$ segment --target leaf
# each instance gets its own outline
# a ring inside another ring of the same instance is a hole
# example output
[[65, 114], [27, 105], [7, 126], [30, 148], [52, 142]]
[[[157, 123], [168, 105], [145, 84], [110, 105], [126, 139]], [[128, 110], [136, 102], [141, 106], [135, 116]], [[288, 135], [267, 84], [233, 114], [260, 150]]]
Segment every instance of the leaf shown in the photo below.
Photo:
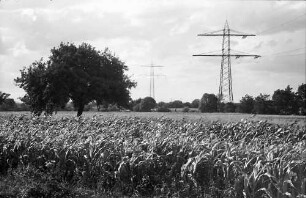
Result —
[[264, 191], [266, 195], [268, 195], [269, 198], [273, 198], [273, 195], [270, 193], [272, 192], [270, 192], [265, 188], [261, 188], [256, 191]]
[[290, 184], [291, 187], [295, 188], [295, 187], [292, 182], [292, 181], [288, 179], [289, 180], [285, 180], [284, 183], [286, 183]]

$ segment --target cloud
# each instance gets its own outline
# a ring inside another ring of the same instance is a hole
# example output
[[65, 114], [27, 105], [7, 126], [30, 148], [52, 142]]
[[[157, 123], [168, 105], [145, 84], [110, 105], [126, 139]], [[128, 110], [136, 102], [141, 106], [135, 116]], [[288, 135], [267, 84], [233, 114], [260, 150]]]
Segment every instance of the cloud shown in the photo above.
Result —
[[[286, 80], [294, 85], [305, 80], [305, 56], [283, 56], [289, 54], [283, 53], [279, 56], [271, 55], [280, 52], [303, 47], [305, 43], [305, 14], [306, 2], [265, 1], [240, 1], [162, 0], [158, 1], [150, 0], [93, 0], [89, 1], [79, 0], [54, 0], [50, 1], [24, 0], [7, 1], [0, 2], [0, 88], [12, 93], [14, 97], [21, 96], [24, 92], [13, 84], [13, 78], [19, 75], [19, 70], [37, 60], [50, 55], [50, 49], [57, 46], [62, 42], [73, 42], [77, 44], [86, 41], [101, 51], [107, 46], [130, 66], [128, 74], [137, 77], [138, 84], [137, 88], [132, 90], [132, 98], [143, 97], [149, 94], [149, 80], [142, 75], [148, 72], [138, 65], [148, 65], [152, 63], [166, 66], [157, 72], [164, 74], [166, 78], [158, 78], [156, 82], [156, 95], [158, 100], [182, 99], [186, 101], [201, 97], [204, 91], [215, 94], [218, 90], [218, 81], [221, 62], [221, 58], [197, 57], [192, 57], [192, 55], [216, 50], [221, 53], [222, 43], [222, 37], [212, 38], [195, 36], [198, 34], [222, 29], [227, 19], [231, 28], [242, 32], [253, 33], [261, 33], [254, 37], [249, 37], [243, 40], [239, 37], [231, 39], [231, 46], [234, 50], [262, 55], [261, 59], [246, 58], [232, 59], [233, 81], [234, 96], [243, 96], [248, 93], [257, 93], [262, 90], [271, 93], [275, 87], [281, 88]], [[247, 85], [255, 85], [248, 89]]]

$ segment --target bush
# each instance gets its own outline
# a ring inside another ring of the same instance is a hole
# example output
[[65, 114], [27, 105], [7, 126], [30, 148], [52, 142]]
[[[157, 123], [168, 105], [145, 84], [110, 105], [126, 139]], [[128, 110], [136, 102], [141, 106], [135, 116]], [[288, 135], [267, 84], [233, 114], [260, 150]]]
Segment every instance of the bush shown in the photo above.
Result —
[[110, 104], [107, 109], [107, 111], [120, 111], [120, 108], [116, 105], [118, 104]]
[[190, 109], [188, 107], [184, 107], [182, 110], [182, 112], [189, 112]]
[[136, 104], [133, 108], [133, 111], [138, 112], [140, 112], [140, 104]]
[[157, 110], [157, 112], [171, 112], [171, 110], [169, 108], [165, 107], [158, 107]]

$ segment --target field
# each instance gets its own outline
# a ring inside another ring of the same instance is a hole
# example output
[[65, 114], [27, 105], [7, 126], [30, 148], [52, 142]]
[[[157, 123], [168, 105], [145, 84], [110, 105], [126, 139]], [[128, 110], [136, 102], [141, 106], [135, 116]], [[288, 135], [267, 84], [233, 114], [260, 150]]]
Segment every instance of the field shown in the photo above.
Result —
[[82, 118], [75, 118], [75, 112], [60, 112], [52, 117], [32, 117], [27, 113], [0, 113], [0, 197], [146, 197], [248, 197], [252, 198], [263, 197], [283, 198], [292, 197], [306, 197], [306, 148], [305, 117], [283, 116], [271, 116], [235, 114], [166, 113], [134, 113], [130, 112], [110, 113], [100, 113], [86, 112]]
[[[229, 122], [238, 122], [242, 120], [257, 121], [266, 121], [270, 123], [282, 125], [285, 124], [290, 124], [295, 123], [301, 126], [306, 126], [306, 116], [284, 115], [256, 115], [252, 114], [232, 113], [209, 113], [189, 112], [185, 113], [178, 109], [176, 110], [179, 112], [169, 112], [165, 113], [159, 112], [84, 112], [82, 116], [91, 118], [89, 117], [97, 116], [100, 118], [127, 118], [131, 117], [146, 118], [150, 119], [151, 118], [167, 118], [177, 120], [183, 119], [193, 121], [203, 122], [207, 124], [214, 122], [228, 123]], [[76, 112], [70, 111], [60, 111], [53, 117], [61, 118], [62, 116], [72, 118], [76, 116]], [[17, 115], [25, 115], [30, 116], [30, 112], [0, 112], [0, 115], [4, 116]]]

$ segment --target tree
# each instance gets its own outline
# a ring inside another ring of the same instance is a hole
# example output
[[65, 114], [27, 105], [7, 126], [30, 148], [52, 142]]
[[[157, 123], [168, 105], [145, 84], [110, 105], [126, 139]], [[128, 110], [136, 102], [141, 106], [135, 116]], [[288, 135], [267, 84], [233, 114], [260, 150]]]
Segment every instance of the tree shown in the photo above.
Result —
[[292, 92], [292, 88], [289, 85], [285, 88], [287, 89], [281, 90], [279, 89], [275, 91], [272, 97], [273, 103], [274, 101], [275, 112], [278, 114], [287, 114], [285, 115], [292, 114], [297, 114], [298, 112], [298, 105], [296, 102], [296, 98], [295, 93]]
[[17, 106], [15, 101], [13, 101], [15, 100], [11, 98], [7, 98], [2, 104], [0, 108], [2, 111], [13, 111], [17, 109]]
[[217, 110], [218, 100], [217, 96], [213, 94], [209, 94], [205, 93], [202, 97], [200, 103], [199, 108], [201, 112], [216, 112]]
[[0, 91], [0, 105], [2, 105], [6, 99], [11, 95]]
[[140, 111], [145, 112], [149, 112], [156, 107], [156, 101], [151, 97], [144, 97], [146, 98], [142, 99], [139, 105]]
[[157, 112], [170, 112], [172, 111], [168, 108], [168, 104], [166, 102], [162, 102], [162, 101], [158, 103], [157, 104]]
[[225, 103], [223, 102], [219, 99], [218, 100], [217, 107], [217, 111], [220, 112], [225, 112]]
[[225, 104], [224, 109], [225, 112], [232, 112], [230, 113], [235, 112], [236, 107], [234, 103], [230, 102], [229, 102]]
[[32, 110], [35, 114], [39, 115], [44, 111], [51, 114], [56, 108], [63, 107], [71, 99], [77, 111], [77, 116], [80, 116], [84, 110], [85, 105], [92, 101], [96, 101], [96, 105], [100, 105], [106, 103], [116, 103], [121, 106], [127, 107], [130, 100], [130, 89], [136, 86], [136, 83], [130, 80], [124, 73], [128, 69], [120, 59], [114, 56], [107, 48], [102, 52], [98, 51], [89, 44], [84, 43], [79, 46], [69, 43], [65, 44], [61, 42], [60, 46], [51, 50], [51, 55], [46, 63], [42, 59], [33, 63], [29, 68], [24, 68], [21, 72], [21, 76], [15, 79], [16, 84], [26, 91]]
[[168, 106], [170, 108], [183, 108], [184, 106], [182, 101], [178, 100], [173, 100], [175, 101], [170, 102]]
[[299, 110], [298, 109], [299, 113], [299, 114], [304, 115], [306, 115], [306, 84], [303, 84], [299, 86], [297, 91], [296, 96], [297, 103]]
[[269, 100], [269, 98], [270, 96], [265, 94], [261, 94], [255, 98], [254, 108], [254, 112], [258, 114], [272, 114], [274, 113], [273, 108], [273, 101]]
[[254, 104], [255, 102], [253, 97], [249, 95], [245, 95], [240, 101], [239, 110], [239, 112], [244, 113], [252, 113], [252, 112], [254, 108]]
[[200, 100], [198, 99], [194, 99], [191, 104], [191, 108], [199, 108]]
[[183, 103], [183, 105], [184, 109], [186, 107], [191, 108], [191, 103], [190, 102], [187, 102]]
[[157, 102], [157, 106], [158, 108], [162, 107], [167, 108], [168, 106], [169, 105], [165, 102], [162, 101], [158, 103]]
[[17, 85], [25, 90], [27, 94], [23, 97], [26, 102], [30, 105], [31, 111], [35, 114], [39, 115], [40, 113], [46, 109], [47, 103], [46, 95], [47, 81], [47, 63], [42, 61], [44, 60], [40, 58], [40, 61], [36, 61], [30, 65], [30, 67], [26, 69], [21, 70], [21, 77], [18, 77], [15, 81]]

